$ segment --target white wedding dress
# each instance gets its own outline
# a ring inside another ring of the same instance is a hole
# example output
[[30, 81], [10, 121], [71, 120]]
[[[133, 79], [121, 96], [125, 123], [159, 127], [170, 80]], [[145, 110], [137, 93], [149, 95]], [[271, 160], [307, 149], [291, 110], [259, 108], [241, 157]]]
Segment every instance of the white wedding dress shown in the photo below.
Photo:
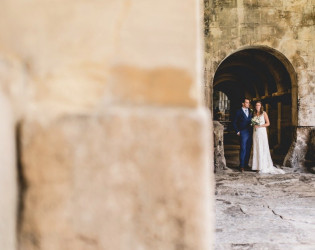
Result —
[[[254, 128], [253, 135], [253, 145], [252, 166], [252, 170], [259, 170], [259, 173], [282, 174], [286, 173], [281, 169], [276, 168], [273, 166], [273, 162], [270, 155], [268, 139], [266, 127], [261, 127], [259, 128]], [[265, 124], [264, 114], [262, 114], [259, 118], [259, 125], [261, 125]]]

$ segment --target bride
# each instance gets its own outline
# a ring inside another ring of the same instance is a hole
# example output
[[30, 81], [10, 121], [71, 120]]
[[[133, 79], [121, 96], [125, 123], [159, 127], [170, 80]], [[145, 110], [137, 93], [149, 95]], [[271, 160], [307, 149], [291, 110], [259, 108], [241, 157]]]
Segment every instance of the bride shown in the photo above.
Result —
[[282, 169], [274, 168], [269, 149], [269, 145], [268, 140], [266, 128], [270, 125], [269, 119], [267, 114], [264, 110], [261, 102], [259, 100], [256, 104], [254, 112], [253, 119], [258, 125], [254, 125], [253, 140], [253, 149], [252, 166], [252, 170], [255, 170], [260, 173], [282, 174], [286, 173]]

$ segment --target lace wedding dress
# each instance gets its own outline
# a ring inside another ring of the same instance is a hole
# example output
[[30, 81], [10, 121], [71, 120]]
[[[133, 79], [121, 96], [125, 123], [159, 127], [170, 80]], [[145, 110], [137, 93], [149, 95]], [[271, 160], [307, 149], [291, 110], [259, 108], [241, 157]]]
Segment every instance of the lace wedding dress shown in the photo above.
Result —
[[[281, 169], [276, 168], [273, 166], [273, 162], [270, 155], [269, 146], [266, 127], [261, 127], [259, 128], [254, 128], [253, 135], [253, 145], [252, 166], [252, 170], [259, 170], [260, 173], [281, 174], [286, 173]], [[264, 114], [258, 117], [259, 126], [265, 124]]]

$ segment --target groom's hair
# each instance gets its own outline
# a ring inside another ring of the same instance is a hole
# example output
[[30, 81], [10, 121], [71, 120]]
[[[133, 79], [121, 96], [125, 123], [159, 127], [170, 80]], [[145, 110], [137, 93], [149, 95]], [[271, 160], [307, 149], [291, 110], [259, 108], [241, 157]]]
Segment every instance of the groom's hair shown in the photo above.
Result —
[[249, 100], [250, 102], [250, 99], [245, 97], [242, 99], [242, 103], [245, 103], [246, 100]]

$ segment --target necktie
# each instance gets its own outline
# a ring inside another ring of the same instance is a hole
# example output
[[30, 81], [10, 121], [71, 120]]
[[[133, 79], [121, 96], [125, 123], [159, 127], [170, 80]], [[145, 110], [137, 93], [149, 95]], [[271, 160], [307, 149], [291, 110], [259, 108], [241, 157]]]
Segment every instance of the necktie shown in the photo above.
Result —
[[245, 109], [245, 113], [248, 118], [248, 109]]

